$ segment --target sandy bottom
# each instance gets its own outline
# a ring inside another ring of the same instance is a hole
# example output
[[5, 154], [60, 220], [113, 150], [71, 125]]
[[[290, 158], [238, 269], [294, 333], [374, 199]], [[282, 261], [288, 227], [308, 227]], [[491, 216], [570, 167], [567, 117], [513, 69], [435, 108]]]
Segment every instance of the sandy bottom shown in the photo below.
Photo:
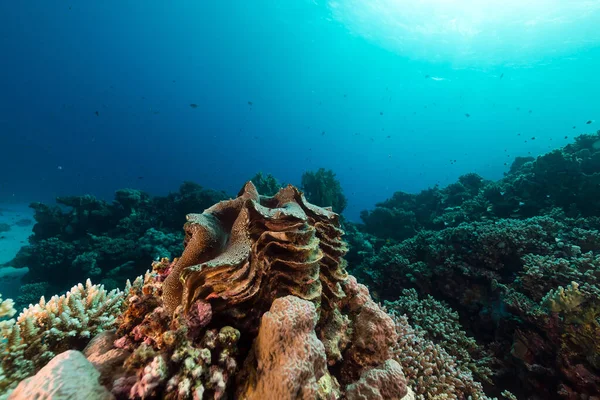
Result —
[[[0, 204], [0, 265], [7, 263], [13, 259], [21, 247], [28, 244], [28, 237], [31, 235], [33, 226], [35, 222], [33, 218], [34, 211], [28, 207], [28, 204], [10, 204], [6, 205]], [[17, 269], [10, 267], [0, 267], [0, 292], [3, 298], [15, 297], [18, 293], [20, 285], [21, 277], [27, 272], [26, 268]], [[2, 228], [4, 224], [8, 224], [10, 228], [7, 232]], [[28, 219], [30, 223], [26, 223]]]

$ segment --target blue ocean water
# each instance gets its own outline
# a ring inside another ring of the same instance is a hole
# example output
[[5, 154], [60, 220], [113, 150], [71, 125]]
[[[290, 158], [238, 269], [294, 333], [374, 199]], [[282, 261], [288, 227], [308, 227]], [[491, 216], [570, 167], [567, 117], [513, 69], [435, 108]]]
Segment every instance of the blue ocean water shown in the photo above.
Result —
[[575, 135], [600, 129], [600, 1], [492, 1], [479, 4], [469, 1], [429, 0], [416, 3], [398, 0], [280, 1], [270, 0], [217, 2], [113, 1], [1, 2], [0, 7], [0, 148], [3, 152], [0, 173], [0, 202], [51, 201], [56, 195], [92, 194], [110, 200], [116, 189], [130, 187], [161, 195], [175, 190], [183, 180], [193, 180], [206, 187], [225, 190], [233, 194], [258, 171], [269, 172], [283, 182], [299, 184], [302, 172], [323, 167], [335, 171], [348, 198], [347, 218], [358, 219], [358, 213], [399, 190], [415, 192], [435, 184], [446, 185], [468, 171], [496, 180], [507, 171], [515, 156], [537, 155], [570, 142]]

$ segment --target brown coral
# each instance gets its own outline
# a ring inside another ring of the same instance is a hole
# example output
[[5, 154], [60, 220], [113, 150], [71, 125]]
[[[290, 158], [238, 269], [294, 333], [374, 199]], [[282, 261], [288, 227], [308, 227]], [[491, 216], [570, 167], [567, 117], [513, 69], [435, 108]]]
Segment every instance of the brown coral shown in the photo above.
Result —
[[336, 307], [332, 303], [344, 296], [339, 283], [347, 278], [343, 256], [346, 252], [346, 245], [342, 242], [337, 213], [309, 204], [301, 192], [291, 185], [281, 190], [273, 197], [260, 196], [252, 183], [248, 181], [237, 198], [221, 202], [199, 214], [190, 214], [184, 227], [186, 235], [184, 252], [165, 281], [163, 297], [166, 311], [173, 313], [180, 303], [186, 313], [196, 300], [210, 301], [213, 312], [228, 317], [242, 327], [245, 322], [254, 320], [269, 309], [275, 298], [291, 295], [313, 302], [317, 307], [329, 311]]

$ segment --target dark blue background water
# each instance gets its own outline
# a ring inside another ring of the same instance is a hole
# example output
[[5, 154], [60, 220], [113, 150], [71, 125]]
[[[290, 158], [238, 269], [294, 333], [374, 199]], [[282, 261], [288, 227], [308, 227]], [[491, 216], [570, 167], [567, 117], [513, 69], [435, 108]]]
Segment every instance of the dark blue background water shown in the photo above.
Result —
[[335, 170], [350, 201], [346, 214], [355, 220], [359, 212], [399, 190], [413, 192], [437, 183], [448, 184], [464, 173], [475, 172], [492, 179], [501, 177], [516, 155], [536, 155], [569, 142], [575, 134], [598, 130], [600, 115], [600, 47], [593, 41], [570, 51], [563, 45], [559, 55], [546, 50], [533, 61], [515, 63], [510, 57], [492, 59], [481, 50], [462, 62], [407, 53], [360, 34], [336, 15], [336, 3], [261, 1], [207, 2], [203, 1], [5, 2], [0, 3], [0, 145], [2, 165], [0, 172], [0, 202], [49, 200], [57, 195], [90, 193], [109, 199], [117, 188], [134, 187], [160, 195], [176, 189], [184, 179], [234, 194], [257, 170], [272, 173], [282, 182], [299, 184], [302, 171], [323, 167]]

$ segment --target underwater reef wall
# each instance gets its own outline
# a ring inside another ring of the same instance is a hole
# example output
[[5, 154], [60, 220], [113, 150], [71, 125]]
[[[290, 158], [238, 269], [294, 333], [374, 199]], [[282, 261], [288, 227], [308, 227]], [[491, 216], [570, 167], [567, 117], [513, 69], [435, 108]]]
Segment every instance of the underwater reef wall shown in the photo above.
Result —
[[[506, 177], [497, 182], [488, 182], [472, 174], [461, 177], [458, 182], [443, 189], [434, 188], [417, 195], [398, 193], [372, 211], [363, 213], [364, 224], [347, 228], [351, 250], [349, 257], [351, 273], [368, 286], [377, 299], [388, 300], [387, 308], [407, 315], [408, 322], [419, 326], [424, 336], [443, 347], [465, 365], [455, 345], [459, 342], [473, 360], [488, 361], [481, 371], [476, 362], [469, 369], [484, 382], [487, 375], [499, 387], [511, 380], [520, 382], [522, 396], [538, 396], [545, 399], [576, 399], [600, 396], [600, 133], [576, 137], [574, 143], [536, 158], [517, 160]], [[458, 334], [458, 325], [478, 341], [470, 345]], [[445, 310], [453, 309], [459, 313], [450, 319]], [[488, 366], [493, 366], [494, 374], [486, 374]]]
[[164, 257], [173, 257], [181, 252], [183, 239], [181, 232], [181, 221], [185, 221], [185, 215], [193, 210], [202, 210], [227, 197], [224, 193], [206, 189], [192, 182], [185, 182], [177, 192], [164, 197], [152, 197], [138, 190], [128, 189], [117, 190], [113, 203], [106, 202], [89, 195], [61, 197], [57, 198], [58, 205], [50, 206], [40, 203], [33, 203], [29, 206], [35, 210], [35, 223], [29, 245], [22, 247], [14, 259], [6, 264], [18, 268], [28, 268], [21, 291], [21, 295], [15, 298], [18, 308], [37, 302], [40, 297], [66, 291], [71, 286], [90, 278], [110, 289], [121, 287], [128, 278], [133, 278], [144, 272], [152, 261]]
[[[337, 213], [308, 203], [300, 191], [290, 185], [271, 197], [259, 195], [252, 183], [247, 183], [235, 199], [222, 201], [200, 214], [190, 214], [185, 225], [185, 247], [180, 257], [153, 262], [152, 269], [121, 291], [108, 292], [97, 285], [76, 286], [64, 296], [29, 307], [17, 319], [2, 322], [2, 354], [0, 388], [14, 400], [42, 394], [50, 387], [73, 388], [73, 376], [60, 364], [73, 359], [87, 372], [87, 364], [78, 354], [83, 355], [99, 374], [88, 372], [85, 388], [97, 398], [136, 399], [392, 399], [429, 398], [488, 399], [468, 368], [462, 368], [453, 356], [411, 327], [405, 316], [387, 310], [373, 301], [367, 288], [346, 273], [345, 246]], [[14, 314], [11, 301], [5, 301], [6, 316]], [[88, 328], [90, 321], [103, 321], [102, 327]], [[49, 336], [72, 338], [68, 341], [46, 340]], [[60, 325], [73, 320], [83, 321], [78, 325]]]

